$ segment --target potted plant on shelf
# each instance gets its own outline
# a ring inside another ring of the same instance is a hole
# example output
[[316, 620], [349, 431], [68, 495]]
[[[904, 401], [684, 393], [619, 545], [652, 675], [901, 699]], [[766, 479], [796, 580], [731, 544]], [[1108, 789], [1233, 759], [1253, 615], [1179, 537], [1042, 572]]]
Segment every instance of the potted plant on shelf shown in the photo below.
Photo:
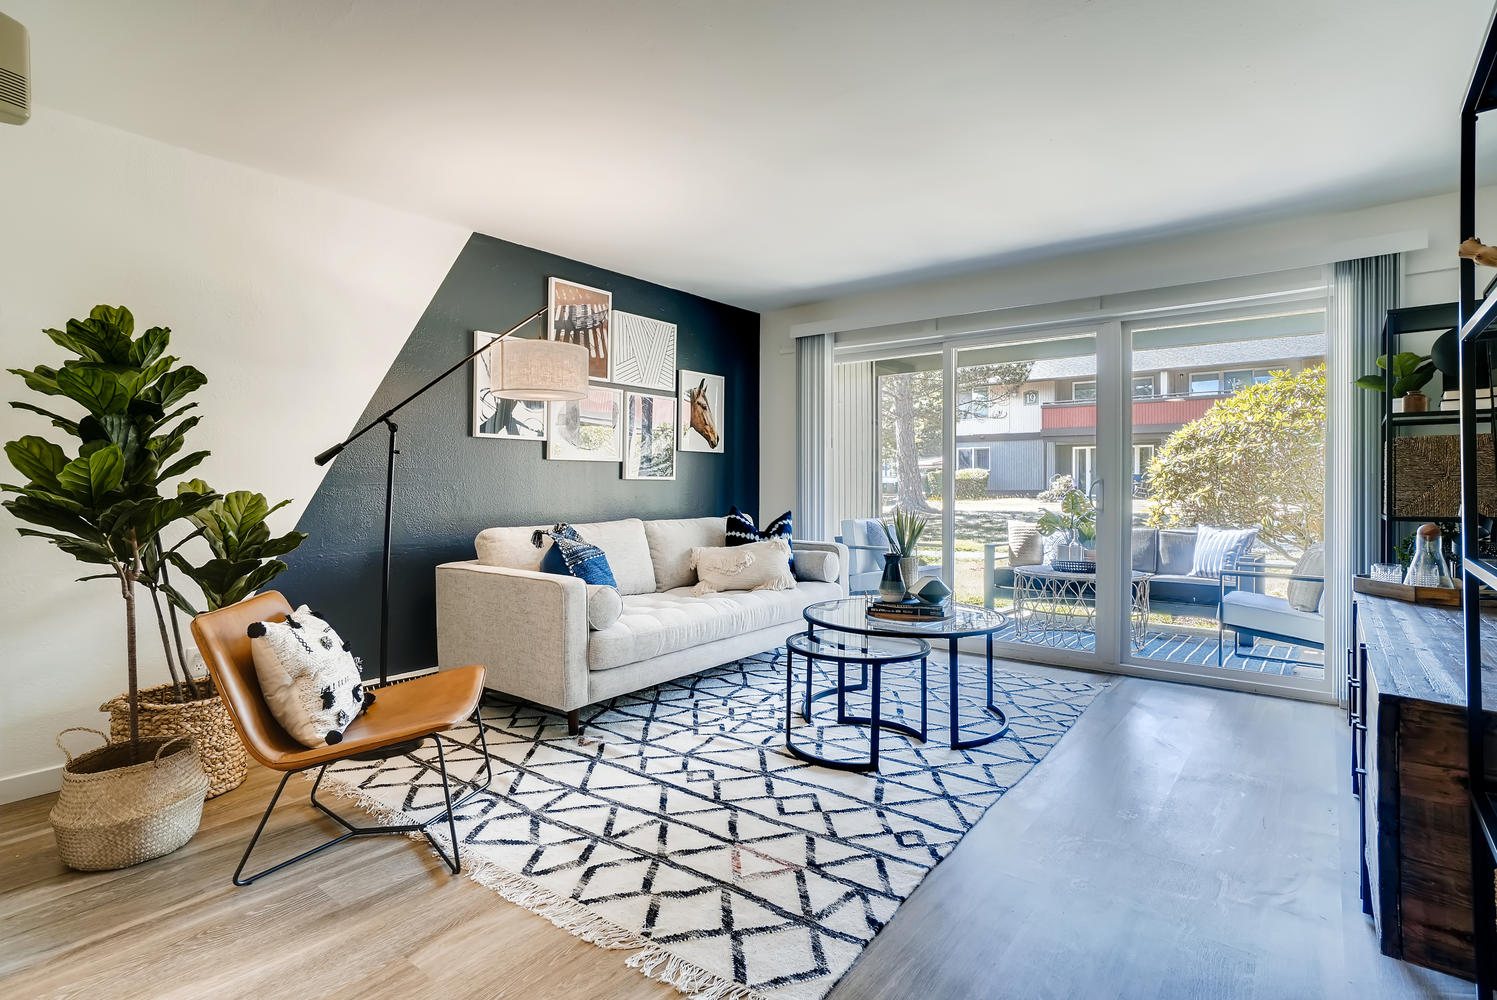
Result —
[[1413, 352], [1400, 352], [1392, 356], [1391, 364], [1387, 355], [1379, 356], [1376, 360], [1377, 367], [1384, 372], [1365, 375], [1357, 379], [1355, 384], [1368, 390], [1380, 392], [1389, 391], [1394, 404], [1394, 412], [1416, 413], [1426, 411], [1429, 403], [1421, 390], [1435, 373], [1436, 366], [1431, 357]]
[[891, 547], [891, 554], [897, 557], [901, 579], [906, 590], [914, 586], [918, 575], [918, 561], [917, 550], [919, 541], [929, 522], [928, 516], [909, 512], [895, 508], [892, 525], [887, 519], [880, 522]]
[[1096, 520], [1097, 514], [1095, 504], [1080, 490], [1073, 489], [1062, 496], [1058, 510], [1046, 510], [1036, 523], [1036, 531], [1045, 536], [1060, 535], [1054, 558], [1055, 562], [1095, 563]]
[[[68, 762], [52, 821], [63, 860], [72, 867], [90, 869], [121, 867], [174, 851], [194, 834], [209, 783], [193, 741], [207, 748], [224, 732], [237, 748], [238, 738], [210, 682], [194, 678], [186, 667], [175, 607], [191, 608], [170, 581], [168, 565], [187, 566], [181, 547], [209, 530], [203, 524], [230, 502], [195, 479], [163, 494], [163, 487], [207, 458], [206, 450], [183, 454], [187, 436], [200, 418], [184, 415], [197, 404], [183, 401], [207, 382], [201, 372], [165, 354], [171, 331], [157, 327], [135, 336], [133, 315], [123, 307], [97, 306], [85, 320], [69, 320], [65, 330], [47, 330], [48, 337], [73, 355], [58, 368], [11, 369], [35, 392], [76, 404], [83, 412], [75, 417], [24, 401], [11, 405], [43, 416], [69, 439], [67, 448], [32, 434], [6, 444], [8, 460], [25, 479], [24, 485], [3, 485], [5, 508], [30, 525], [19, 532], [47, 540], [77, 560], [104, 570], [81, 578], [115, 580], [124, 603], [127, 692], [109, 705], [117, 741]], [[149, 597], [172, 683], [145, 692], [139, 688], [137, 610], [142, 590]], [[176, 532], [184, 536], [170, 545], [166, 538]]]

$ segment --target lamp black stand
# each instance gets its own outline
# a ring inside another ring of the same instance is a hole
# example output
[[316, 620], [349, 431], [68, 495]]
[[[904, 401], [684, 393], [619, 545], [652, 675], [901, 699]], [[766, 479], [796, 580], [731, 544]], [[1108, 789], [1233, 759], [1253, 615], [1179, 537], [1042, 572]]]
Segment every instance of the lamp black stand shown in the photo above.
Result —
[[387, 428], [388, 438], [383, 534], [379, 653], [379, 678], [381, 686], [388, 682], [389, 654], [389, 620], [393, 494], [395, 458], [399, 453], [397, 442], [398, 426], [391, 418], [400, 410], [504, 339], [508, 338], [547, 312], [547, 307], [542, 307], [455, 364], [354, 432], [343, 441], [316, 456], [315, 461], [318, 466], [326, 465], [350, 444], [381, 424]]

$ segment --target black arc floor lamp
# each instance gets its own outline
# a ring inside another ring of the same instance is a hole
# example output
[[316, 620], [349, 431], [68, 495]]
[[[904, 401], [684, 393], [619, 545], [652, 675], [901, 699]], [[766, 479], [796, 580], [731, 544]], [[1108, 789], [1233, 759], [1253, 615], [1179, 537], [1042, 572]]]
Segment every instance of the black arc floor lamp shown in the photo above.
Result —
[[489, 369], [493, 394], [501, 398], [534, 401], [564, 401], [584, 398], [588, 389], [589, 349], [579, 344], [546, 339], [511, 339], [516, 332], [548, 312], [544, 306], [459, 361], [340, 442], [316, 456], [316, 465], [326, 465], [350, 444], [379, 425], [387, 428], [388, 440], [384, 511], [379, 653], [379, 683], [388, 683], [388, 657], [393, 487], [398, 427], [392, 419], [400, 410], [485, 352], [492, 352]]

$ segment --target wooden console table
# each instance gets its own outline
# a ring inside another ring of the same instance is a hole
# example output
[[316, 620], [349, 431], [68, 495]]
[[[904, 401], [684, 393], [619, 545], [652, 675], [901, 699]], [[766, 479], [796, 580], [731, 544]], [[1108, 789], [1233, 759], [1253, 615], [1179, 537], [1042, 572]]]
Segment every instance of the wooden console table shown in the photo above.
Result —
[[[1350, 666], [1353, 787], [1362, 804], [1362, 888], [1364, 909], [1374, 918], [1382, 953], [1469, 979], [1474, 978], [1470, 881], [1469, 820], [1466, 773], [1463, 635], [1460, 610], [1357, 595], [1355, 605], [1356, 641]], [[1484, 663], [1489, 761], [1497, 761], [1497, 663]], [[1483, 614], [1483, 649], [1497, 651], [1497, 614], [1490, 610]]]

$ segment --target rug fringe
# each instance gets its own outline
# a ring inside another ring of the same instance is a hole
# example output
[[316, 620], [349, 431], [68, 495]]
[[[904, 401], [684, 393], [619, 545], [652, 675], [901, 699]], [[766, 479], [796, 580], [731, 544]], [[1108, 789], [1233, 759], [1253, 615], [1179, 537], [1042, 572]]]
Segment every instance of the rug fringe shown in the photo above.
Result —
[[769, 1000], [766, 996], [745, 985], [725, 979], [692, 963], [686, 961], [657, 945], [647, 945], [626, 960], [626, 966], [633, 968], [645, 976], [670, 986], [694, 1000]]
[[[645, 938], [589, 911], [586, 907], [492, 861], [467, 862], [464, 873], [474, 881], [581, 940], [607, 950], [633, 950], [625, 964], [645, 977], [669, 985], [692, 1000], [770, 1000], [750, 987], [726, 979], [685, 960]], [[412, 821], [406, 813], [385, 805], [363, 791], [340, 782], [336, 780], [322, 787], [328, 792], [354, 802], [382, 823], [396, 824]], [[426, 842], [422, 831], [407, 831], [406, 836], [414, 841]], [[304, 774], [305, 779], [313, 781], [314, 773]]]

